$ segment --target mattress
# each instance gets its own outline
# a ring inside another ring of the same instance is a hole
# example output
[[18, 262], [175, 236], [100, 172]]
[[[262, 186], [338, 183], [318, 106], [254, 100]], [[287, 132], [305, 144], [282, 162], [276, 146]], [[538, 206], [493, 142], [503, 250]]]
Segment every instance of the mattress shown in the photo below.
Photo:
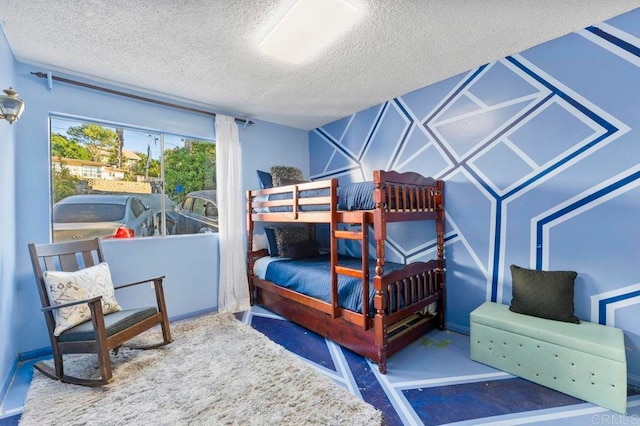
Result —
[[[373, 200], [374, 184], [370, 181], [342, 185], [338, 187], [338, 210], [348, 211], [359, 210], [371, 210], [375, 208], [375, 204]], [[298, 192], [298, 197], [302, 198], [325, 197], [330, 195], [330, 188], [322, 188], [324, 189], [304, 190]], [[281, 193], [254, 197], [253, 201], [260, 202], [292, 199], [293, 193], [291, 192]], [[254, 213], [259, 213], [288, 212], [292, 210], [291, 206], [277, 206], [273, 207], [266, 207], [254, 208]], [[330, 211], [329, 204], [320, 204], [318, 205], [303, 205], [299, 206], [298, 211], [306, 212], [315, 211]]]
[[[326, 302], [331, 304], [331, 279], [330, 254], [326, 254], [310, 258], [295, 260], [279, 257], [262, 257], [254, 265], [254, 274], [261, 279], [273, 282], [278, 285]], [[338, 305], [342, 308], [361, 313], [363, 304], [362, 289], [362, 284], [360, 279], [338, 274]], [[338, 265], [357, 269], [361, 269], [361, 259], [348, 256], [339, 256]], [[369, 267], [370, 279], [368, 301], [370, 314], [373, 315], [373, 297], [375, 293], [372, 281], [374, 275], [375, 261], [371, 260]], [[385, 262], [385, 273], [402, 268], [406, 265], [389, 262]], [[395, 304], [394, 299], [391, 304]]]

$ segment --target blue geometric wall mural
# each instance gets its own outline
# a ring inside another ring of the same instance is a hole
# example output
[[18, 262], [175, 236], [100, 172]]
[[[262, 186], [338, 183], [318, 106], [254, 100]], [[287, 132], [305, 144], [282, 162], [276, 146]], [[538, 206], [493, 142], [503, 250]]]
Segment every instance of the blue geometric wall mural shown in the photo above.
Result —
[[[336, 176], [343, 182], [371, 180], [373, 169], [414, 171], [446, 181], [447, 324], [450, 329], [468, 332], [469, 312], [486, 300], [509, 304], [511, 299], [510, 264], [545, 270], [577, 270], [575, 296], [576, 315], [582, 319], [623, 328], [627, 340], [630, 380], [640, 383], [640, 325], [636, 320], [640, 307], [640, 145], [640, 9], [388, 101], [309, 132], [312, 180]], [[435, 235], [431, 226], [396, 224], [389, 228], [388, 249], [389, 260], [404, 262], [434, 257]], [[357, 247], [345, 246], [347, 251], [357, 251]]]

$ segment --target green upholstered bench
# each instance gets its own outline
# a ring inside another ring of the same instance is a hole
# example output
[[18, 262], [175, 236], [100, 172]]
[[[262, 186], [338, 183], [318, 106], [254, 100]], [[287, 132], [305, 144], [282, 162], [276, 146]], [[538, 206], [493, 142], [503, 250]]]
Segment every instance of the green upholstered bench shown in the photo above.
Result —
[[510, 312], [508, 305], [486, 302], [470, 314], [471, 359], [564, 393], [620, 413], [626, 413], [627, 393], [627, 370], [623, 331], [616, 328], [588, 322], [577, 324], [551, 320]]

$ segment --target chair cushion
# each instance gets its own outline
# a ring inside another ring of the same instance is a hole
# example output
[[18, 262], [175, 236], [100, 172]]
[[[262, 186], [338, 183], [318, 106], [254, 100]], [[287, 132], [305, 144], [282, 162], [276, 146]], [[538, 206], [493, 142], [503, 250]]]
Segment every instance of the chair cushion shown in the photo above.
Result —
[[[47, 284], [47, 289], [53, 305], [61, 304], [95, 297], [102, 296], [102, 310], [105, 315], [122, 310], [116, 299], [109, 268], [106, 261], [96, 265], [73, 272], [59, 271], [44, 271], [44, 278]], [[58, 336], [64, 331], [89, 320], [91, 316], [88, 304], [80, 304], [55, 310], [55, 320], [56, 324], [54, 335]]]
[[[141, 321], [154, 315], [159, 311], [154, 307], [121, 310], [104, 316], [105, 325], [107, 337], [115, 334], [126, 329], [131, 326]], [[88, 321], [67, 330], [60, 334], [59, 339], [62, 342], [78, 341], [95, 340], [95, 335], [92, 322]]]

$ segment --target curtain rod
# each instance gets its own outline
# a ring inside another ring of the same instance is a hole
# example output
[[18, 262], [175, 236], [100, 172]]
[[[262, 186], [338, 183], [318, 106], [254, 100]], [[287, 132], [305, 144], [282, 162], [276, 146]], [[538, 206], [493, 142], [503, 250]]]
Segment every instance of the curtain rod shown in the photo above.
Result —
[[[153, 99], [111, 89], [86, 83], [61, 77], [42, 72], [32, 72], [30, 73], [40, 78], [45, 78], [74, 85], [125, 97], [137, 100], [156, 104], [164, 106], [207, 115], [212, 117], [216, 117], [216, 113], [179, 105], [171, 103]], [[234, 118], [237, 123], [242, 123], [246, 126], [255, 124], [253, 121], [241, 118]]]

